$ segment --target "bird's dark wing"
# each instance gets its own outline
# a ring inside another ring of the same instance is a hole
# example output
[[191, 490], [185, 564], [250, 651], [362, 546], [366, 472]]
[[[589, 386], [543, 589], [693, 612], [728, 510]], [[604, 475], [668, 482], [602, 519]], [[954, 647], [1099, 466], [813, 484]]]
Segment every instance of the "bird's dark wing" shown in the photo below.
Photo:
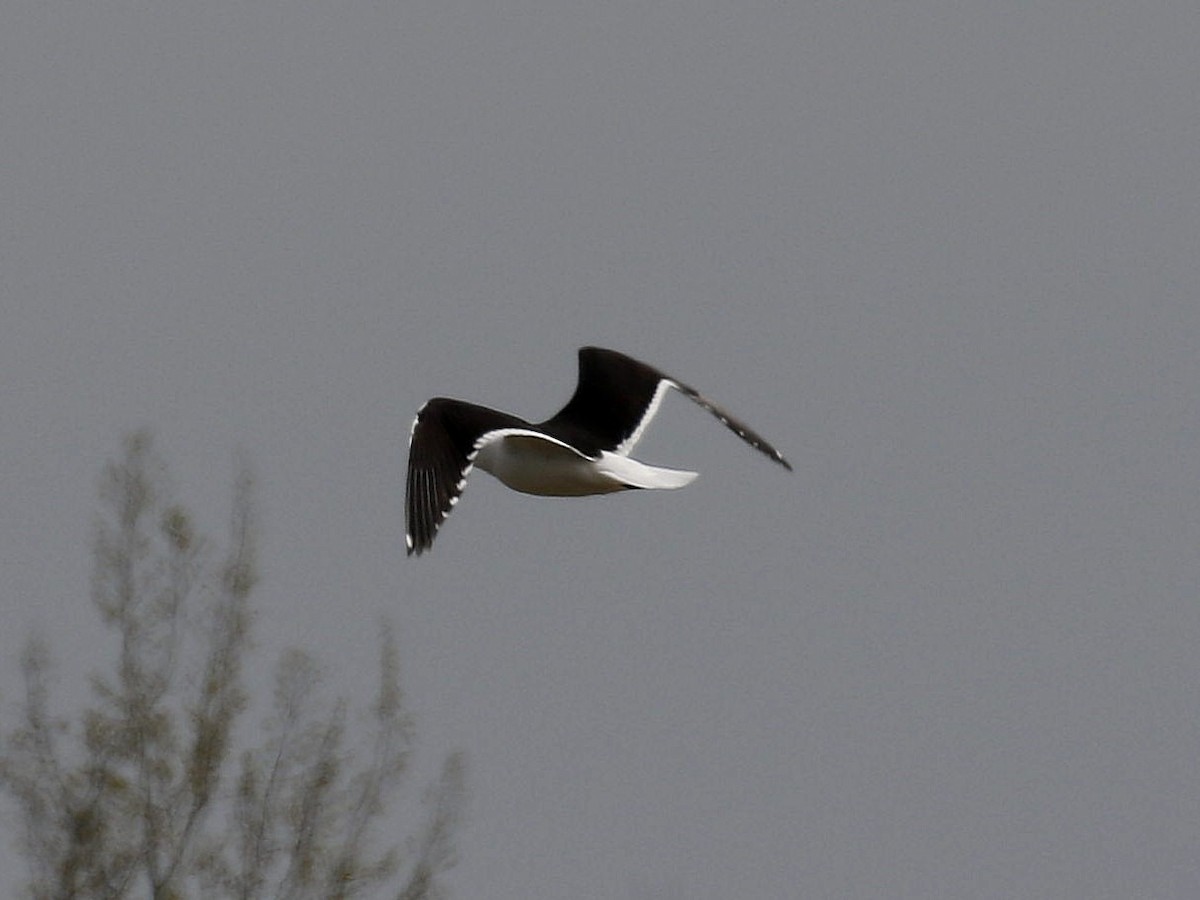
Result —
[[499, 428], [528, 427], [528, 423], [514, 416], [477, 405], [446, 398], [434, 398], [421, 407], [413, 423], [410, 438], [405, 504], [406, 516], [406, 541], [408, 554], [420, 554], [431, 546], [437, 532], [464, 490], [468, 475], [473, 465], [481, 437]]
[[593, 457], [601, 451], [627, 452], [658, 409], [658, 402], [669, 384], [664, 374], [646, 364], [615, 351], [593, 347], [583, 347], [578, 354], [578, 382], [574, 393], [564, 408], [538, 427]]
[[753, 430], [690, 386], [647, 364], [616, 351], [586, 346], [579, 351], [579, 379], [575, 392], [565, 407], [539, 427], [593, 456], [602, 450], [626, 454], [630, 451], [656, 413], [665, 390], [674, 388], [708, 411], [744, 441], [790, 471], [792, 467], [779, 451]]

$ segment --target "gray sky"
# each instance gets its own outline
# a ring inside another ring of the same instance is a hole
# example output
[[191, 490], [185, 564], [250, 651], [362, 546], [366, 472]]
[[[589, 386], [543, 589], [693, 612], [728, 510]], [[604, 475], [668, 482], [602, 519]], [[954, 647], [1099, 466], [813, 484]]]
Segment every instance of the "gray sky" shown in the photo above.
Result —
[[[97, 476], [128, 428], [153, 426], [182, 496], [220, 534], [237, 447], [256, 462], [265, 535], [259, 628], [263, 667], [288, 643], [319, 651], [338, 689], [363, 697], [373, 682], [378, 615], [396, 620], [426, 779], [451, 748], [468, 750], [472, 805], [452, 886], [458, 898], [1194, 898], [1200, 890], [1200, 478], [1197, 467], [1200, 318], [1200, 10], [1192, 3], [574, 3], [557, 0], [360, 3], [9, 0], [0, 31], [0, 507], [3, 709], [17, 701], [16, 651], [31, 627], [43, 628], [59, 656], [64, 701], [99, 657], [86, 595]], [[406, 432], [417, 405], [440, 393], [542, 419], [567, 399], [582, 343], [622, 348], [694, 384], [776, 443], [797, 468], [788, 476], [676, 396], [641, 444], [640, 458], [703, 473], [687, 490], [555, 502], [517, 495], [478, 473], [428, 557], [404, 558], [402, 498]]]

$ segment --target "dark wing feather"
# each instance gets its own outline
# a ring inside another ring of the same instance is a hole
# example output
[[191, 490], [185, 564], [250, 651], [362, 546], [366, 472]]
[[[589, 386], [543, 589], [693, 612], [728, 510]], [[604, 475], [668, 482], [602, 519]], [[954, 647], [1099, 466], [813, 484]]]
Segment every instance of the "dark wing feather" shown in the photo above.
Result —
[[514, 416], [484, 407], [446, 398], [436, 398], [427, 402], [419, 411], [413, 425], [410, 441], [406, 491], [406, 541], [409, 555], [429, 549], [439, 529], [462, 492], [477, 451], [476, 443], [483, 434], [503, 427], [528, 427], [528, 423]]
[[779, 451], [757, 433], [716, 404], [706, 398], [690, 386], [672, 379], [674, 386], [683, 394], [708, 411], [741, 439], [790, 471], [792, 471], [792, 466]]
[[659, 384], [665, 377], [661, 372], [646, 364], [618, 352], [594, 347], [583, 347], [578, 354], [579, 375], [576, 390], [564, 408], [537, 427], [573, 446], [590, 456], [597, 456], [600, 451], [614, 451], [634, 433], [649, 410]]

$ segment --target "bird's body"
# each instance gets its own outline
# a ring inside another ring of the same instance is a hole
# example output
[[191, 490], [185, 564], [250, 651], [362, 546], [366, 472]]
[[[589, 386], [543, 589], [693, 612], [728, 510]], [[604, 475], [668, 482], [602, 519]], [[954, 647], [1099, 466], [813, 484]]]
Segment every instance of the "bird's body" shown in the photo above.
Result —
[[579, 351], [579, 381], [571, 400], [554, 417], [536, 425], [510, 414], [446, 397], [429, 400], [418, 412], [411, 429], [406, 497], [406, 539], [409, 555], [429, 549], [438, 529], [460, 497], [471, 469], [477, 466], [516, 491], [543, 496], [575, 497], [634, 489], [672, 489], [685, 486], [697, 477], [697, 473], [646, 465], [628, 456], [651, 420], [668, 389], [675, 388], [714, 415], [741, 438], [789, 470], [792, 466], [769, 443], [690, 387], [637, 360], [614, 351], [587, 346]]
[[543, 496], [571, 497], [610, 493], [633, 488], [660, 488], [681, 487], [695, 478], [698, 473], [652, 467], [619, 454], [603, 451], [595, 458], [584, 455], [572, 447], [537, 432], [515, 429], [495, 436], [480, 448], [475, 460], [476, 467], [493, 475], [511, 489], [525, 493]]

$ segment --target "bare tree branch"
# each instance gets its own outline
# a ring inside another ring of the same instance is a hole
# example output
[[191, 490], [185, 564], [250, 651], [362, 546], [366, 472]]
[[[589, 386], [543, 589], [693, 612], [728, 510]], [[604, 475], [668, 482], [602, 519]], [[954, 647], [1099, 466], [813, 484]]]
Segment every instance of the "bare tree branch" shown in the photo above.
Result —
[[[183, 507], [171, 500], [164, 468], [145, 432], [126, 439], [120, 459], [105, 467], [93, 554], [92, 604], [117, 643], [113, 668], [92, 678], [92, 701], [73, 728], [50, 714], [50, 662], [45, 640], [31, 639], [21, 659], [25, 696], [18, 725], [1, 733], [0, 786], [20, 812], [20, 847], [28, 867], [27, 894], [35, 900], [213, 897], [329, 900], [393, 892], [403, 855], [382, 836], [387, 799], [401, 783], [411, 750], [411, 721], [404, 708], [394, 636], [385, 622], [381, 639], [379, 689], [362, 728], [350, 729], [350, 709], [343, 700], [323, 708], [316, 698], [320, 677], [315, 661], [299, 649], [284, 652], [277, 669], [274, 701], [261, 746], [237, 749], [234, 734], [249, 702], [242, 675], [250, 646], [251, 601], [258, 574], [252, 476], [247, 465], [237, 473], [226, 554], [217, 563]], [[409, 900], [439, 896], [436, 876], [454, 864], [453, 839], [462, 804], [462, 759], [452, 755], [428, 798], [431, 818], [421, 832], [401, 895]]]

